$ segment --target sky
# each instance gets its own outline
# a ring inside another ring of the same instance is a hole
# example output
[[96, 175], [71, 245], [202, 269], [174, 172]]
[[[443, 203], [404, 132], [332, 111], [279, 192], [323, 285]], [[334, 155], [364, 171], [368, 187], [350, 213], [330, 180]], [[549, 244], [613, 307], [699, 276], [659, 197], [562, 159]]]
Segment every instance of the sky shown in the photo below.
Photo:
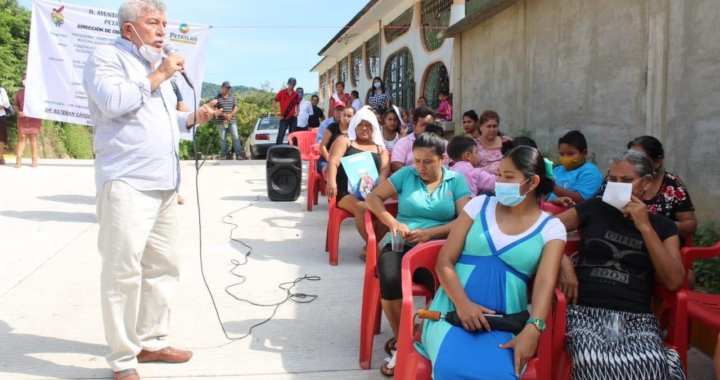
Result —
[[[219, 2], [196, 0], [164, 0], [168, 6], [167, 19], [172, 20], [210, 25], [217, 27], [231, 26], [235, 28], [212, 28], [206, 60], [204, 81], [219, 84], [228, 79], [234, 87], [241, 85], [258, 88], [267, 80], [276, 91], [291, 77], [297, 78], [299, 86], [310, 92], [317, 91], [318, 85], [317, 73], [308, 72], [322, 59], [316, 54], [369, 2], [365, 0], [225, 0]], [[117, 11], [123, 0], [84, 0], [56, 1], [61, 3], [79, 5]], [[22, 6], [31, 9], [33, 0], [18, 0]], [[278, 28], [278, 26], [303, 26], [303, 28]]]

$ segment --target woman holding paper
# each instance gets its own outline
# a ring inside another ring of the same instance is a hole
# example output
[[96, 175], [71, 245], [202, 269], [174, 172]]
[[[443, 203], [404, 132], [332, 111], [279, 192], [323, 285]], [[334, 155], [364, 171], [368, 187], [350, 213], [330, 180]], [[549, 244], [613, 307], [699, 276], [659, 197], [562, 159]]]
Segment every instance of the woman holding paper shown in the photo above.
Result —
[[[336, 198], [336, 206], [351, 213], [355, 216], [355, 225], [362, 238], [367, 242], [364, 217], [367, 210], [367, 206], [357, 190], [361, 183], [365, 186], [364, 191], [370, 190], [367, 186], [372, 186], [372, 182], [379, 184], [387, 180], [390, 173], [388, 153], [384, 146], [383, 137], [376, 115], [369, 107], [363, 107], [355, 115], [350, 122], [347, 136], [339, 136], [332, 145], [329, 156], [329, 163], [327, 169], [327, 183], [326, 192], [329, 199]], [[349, 174], [345, 171], [350, 170], [351, 162], [345, 160], [347, 168], [340, 162], [344, 157], [348, 157], [361, 154], [366, 154], [367, 158], [359, 157], [351, 163], [354, 170]], [[377, 227], [384, 230], [376, 230], [376, 236], [383, 236], [387, 231], [384, 225], [378, 223]], [[367, 247], [365, 246], [360, 258], [365, 260]], [[372, 181], [360, 180], [357, 179], [370, 176]], [[355, 178], [351, 183], [348, 178]]]

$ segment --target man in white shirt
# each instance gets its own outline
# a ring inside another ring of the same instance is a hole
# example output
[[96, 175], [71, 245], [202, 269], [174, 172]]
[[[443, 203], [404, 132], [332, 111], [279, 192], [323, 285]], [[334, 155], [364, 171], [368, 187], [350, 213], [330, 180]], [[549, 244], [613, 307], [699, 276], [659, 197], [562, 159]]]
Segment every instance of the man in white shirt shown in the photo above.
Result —
[[301, 99], [301, 103], [299, 105], [299, 110], [297, 122], [297, 126], [296, 131], [308, 131], [308, 124], [310, 116], [314, 114], [312, 103], [304, 98], [304, 89], [299, 87], [296, 91]]
[[363, 107], [363, 103], [359, 98], [359, 92], [355, 90], [354, 89], [351, 93], [352, 102], [352, 106], [355, 110], [355, 112], [357, 112]]
[[158, 362], [181, 363], [190, 360], [192, 352], [170, 347], [168, 339], [171, 304], [178, 289], [180, 257], [177, 194], [180, 173], [179, 154], [179, 133], [211, 119], [215, 112], [205, 104], [194, 114], [176, 110], [177, 102], [169, 79], [184, 68], [184, 58], [177, 54], [161, 56], [167, 35], [166, 6], [161, 0], [125, 0], [118, 12], [119, 37], [113, 44], [96, 47], [84, 66], [83, 82], [94, 127], [95, 176], [97, 192], [98, 249], [102, 259], [100, 293], [105, 334], [110, 350], [107, 360], [117, 380], [140, 380], [136, 369], [138, 362]]

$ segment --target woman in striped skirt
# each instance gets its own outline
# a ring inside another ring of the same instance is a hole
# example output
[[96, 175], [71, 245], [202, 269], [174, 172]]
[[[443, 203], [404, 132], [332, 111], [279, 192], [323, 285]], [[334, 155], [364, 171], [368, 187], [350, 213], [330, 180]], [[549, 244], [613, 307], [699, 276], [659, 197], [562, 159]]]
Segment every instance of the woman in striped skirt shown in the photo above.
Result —
[[[608, 186], [602, 198], [591, 199], [558, 216], [569, 231], [582, 230], [581, 245], [576, 267], [566, 256], [563, 260], [558, 284], [568, 298], [566, 349], [573, 361], [572, 376], [574, 380], [616, 379], [629, 380], [676, 380], [685, 379], [681, 360], [675, 351], [664, 347], [658, 320], [650, 309], [654, 279], [658, 280], [669, 290], [674, 291], [680, 288], [685, 277], [679, 250], [680, 243], [677, 226], [670, 220], [662, 216], [650, 214], [641, 199], [643, 194], [652, 184], [653, 168], [652, 162], [645, 154], [635, 151], [626, 151], [612, 158], [608, 178]], [[620, 315], [626, 323], [619, 339], [606, 339], [603, 318], [614, 313]]]

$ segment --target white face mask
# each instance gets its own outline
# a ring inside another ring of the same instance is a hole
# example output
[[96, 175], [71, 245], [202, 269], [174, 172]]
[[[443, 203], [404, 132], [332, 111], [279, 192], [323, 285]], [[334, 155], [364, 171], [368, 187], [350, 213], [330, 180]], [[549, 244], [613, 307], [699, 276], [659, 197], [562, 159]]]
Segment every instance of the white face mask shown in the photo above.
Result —
[[151, 46], [146, 44], [139, 35], [139, 34], [135, 28], [134, 25], [130, 24], [138, 38], [143, 42], [143, 46], [139, 48], [139, 55], [147, 61], [153, 66], [156, 66], [162, 59], [162, 52], [155, 49]]
[[622, 211], [631, 201], [633, 183], [608, 182], [602, 198], [602, 201]]

